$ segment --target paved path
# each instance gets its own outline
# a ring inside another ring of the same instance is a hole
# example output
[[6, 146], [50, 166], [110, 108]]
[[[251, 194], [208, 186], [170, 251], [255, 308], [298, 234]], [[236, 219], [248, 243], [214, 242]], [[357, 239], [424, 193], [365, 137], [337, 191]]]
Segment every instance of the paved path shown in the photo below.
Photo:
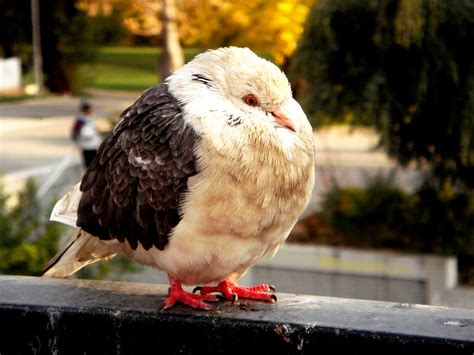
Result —
[[[69, 137], [72, 123], [80, 102], [80, 98], [63, 97], [65, 98], [50, 98], [39, 100], [31, 100], [26, 102], [0, 105], [0, 171], [8, 175], [13, 173], [20, 174], [24, 170], [40, 168], [56, 163], [66, 155], [75, 151]], [[87, 100], [92, 103], [99, 128], [105, 130], [110, 124], [110, 119], [117, 116], [136, 98], [138, 94], [120, 94], [98, 93], [100, 94]]]
[[[57, 117], [60, 118], [73, 116], [77, 111], [81, 99], [77, 97], [63, 96], [65, 97], [54, 97], [39, 99], [33, 99], [22, 102], [0, 104], [0, 118], [53, 118]], [[108, 117], [112, 114], [118, 113], [132, 103], [140, 94], [139, 92], [114, 92], [91, 89], [88, 93], [91, 96], [84, 99], [91, 103], [95, 110], [95, 115], [99, 117]]]
[[[5, 186], [7, 193], [13, 193], [22, 187], [26, 178], [31, 177], [36, 177], [40, 179], [40, 184], [46, 180], [62, 160], [69, 156], [71, 164], [75, 166], [74, 173], [65, 174], [64, 183], [69, 184], [80, 179], [80, 154], [70, 141], [70, 131], [74, 117], [78, 110], [80, 99], [73, 97], [55, 97], [38, 100], [34, 99], [24, 102], [0, 105], [0, 174], [4, 175]], [[114, 93], [95, 91], [92, 96], [87, 99], [95, 109], [95, 116], [99, 129], [106, 130], [110, 127], [110, 119], [116, 117], [135, 100], [139, 93]]]

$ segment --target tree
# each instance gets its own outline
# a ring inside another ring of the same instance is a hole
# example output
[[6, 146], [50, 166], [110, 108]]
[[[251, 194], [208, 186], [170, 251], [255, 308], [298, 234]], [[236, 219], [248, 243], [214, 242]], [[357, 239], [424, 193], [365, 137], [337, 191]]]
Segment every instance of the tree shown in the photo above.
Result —
[[[56, 93], [76, 93], [79, 89], [77, 79], [77, 69], [80, 64], [94, 59], [94, 44], [103, 37], [102, 31], [107, 30], [106, 36], [110, 37], [110, 33], [120, 34], [120, 28], [116, 27], [115, 18], [110, 17], [106, 22], [101, 18], [93, 19], [80, 7], [78, 1], [56, 0], [43, 0], [38, 2], [39, 6], [41, 34], [41, 40], [43, 59], [43, 71], [49, 91]], [[23, 63], [29, 65], [31, 61], [31, 47], [32, 33], [31, 6], [29, 1], [18, 1], [0, 0], [0, 7], [2, 11], [0, 15], [0, 43], [3, 56], [18, 56], [22, 58]], [[115, 25], [114, 32], [108, 26]]]
[[157, 0], [153, 1], [145, 0], [106, 0], [102, 1], [90, 0], [79, 0], [77, 6], [87, 12], [92, 19], [100, 16], [109, 17], [116, 17], [118, 12], [123, 20], [122, 26], [132, 33], [139, 36], [150, 37], [159, 37], [161, 43], [162, 51], [158, 59], [158, 67], [159, 77], [163, 80], [173, 72], [183, 65], [184, 59], [180, 44], [177, 23], [177, 10], [174, 0]]
[[[179, 37], [184, 44], [190, 46], [199, 46], [203, 48], [212, 48], [231, 45], [246, 46], [269, 55], [279, 64], [283, 64], [296, 47], [299, 38], [303, 31], [303, 26], [311, 6], [315, 0], [284, 0], [277, 1], [255, 0], [176, 0]], [[124, 19], [124, 26], [133, 33], [142, 36], [157, 36], [162, 33], [163, 23], [159, 15], [163, 7], [164, 1], [128, 0], [80, 0], [80, 7], [87, 10], [91, 15], [110, 11], [110, 7], [122, 10]]]
[[94, 35], [86, 14], [77, 7], [75, 1], [61, 0], [41, 0], [40, 5], [41, 39], [43, 59], [43, 69], [45, 77], [45, 83], [49, 90], [54, 93], [77, 92], [77, 70], [79, 64], [92, 59], [94, 55], [93, 48]]
[[21, 43], [31, 41], [31, 27], [30, 2], [26, 1], [18, 1], [0, 0], [0, 7], [2, 10], [0, 13], [0, 23], [2, 24], [0, 27], [0, 43], [3, 54], [3, 57], [7, 58], [16, 55], [15, 47]]
[[277, 1], [255, 0], [230, 0], [226, 1], [212, 0], [182, 0], [179, 5], [181, 12], [180, 27], [181, 37], [187, 45], [199, 45], [206, 48], [234, 45], [239, 46], [248, 46], [254, 50], [268, 54], [279, 64], [284, 64], [288, 57], [293, 52], [302, 33], [305, 21], [311, 7], [315, 0], [293, 0]]
[[162, 51], [159, 63], [161, 80], [163, 80], [183, 65], [184, 59], [179, 40], [178, 34], [176, 12], [176, 8], [174, 0], [163, 0], [163, 7], [161, 12], [162, 30]]
[[474, 189], [474, 47], [471, 42], [474, 37], [474, 2], [466, 0], [348, 0], [326, 1], [321, 0], [313, 8], [307, 22], [305, 32], [293, 59], [292, 79], [308, 114], [321, 121], [341, 121], [374, 125], [382, 133], [382, 142], [389, 153], [405, 165], [408, 161], [428, 162], [433, 165], [437, 184], [449, 183], [459, 189]]

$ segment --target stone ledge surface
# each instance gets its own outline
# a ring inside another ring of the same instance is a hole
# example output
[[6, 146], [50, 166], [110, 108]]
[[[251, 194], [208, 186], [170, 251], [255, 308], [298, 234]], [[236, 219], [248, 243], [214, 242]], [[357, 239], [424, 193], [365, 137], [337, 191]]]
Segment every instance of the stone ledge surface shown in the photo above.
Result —
[[167, 311], [160, 311], [168, 286], [160, 285], [78, 280], [64, 280], [11, 276], [0, 276], [0, 354], [105, 354], [234, 353], [238, 352], [271, 354], [305, 353], [398, 354], [404, 351], [419, 351], [423, 353], [474, 354], [474, 311], [470, 310], [302, 295], [278, 294], [279, 301], [277, 305], [244, 301], [232, 305], [228, 302], [217, 303], [211, 312], [198, 311], [179, 305]]

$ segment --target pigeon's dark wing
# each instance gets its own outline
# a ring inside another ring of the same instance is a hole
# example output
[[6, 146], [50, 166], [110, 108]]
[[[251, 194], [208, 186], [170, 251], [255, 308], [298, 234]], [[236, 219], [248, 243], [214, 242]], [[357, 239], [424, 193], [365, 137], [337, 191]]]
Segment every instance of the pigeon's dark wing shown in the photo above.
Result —
[[162, 251], [168, 241], [170, 232], [180, 221], [179, 207], [184, 194], [187, 190], [187, 181], [189, 177], [196, 174], [196, 165], [194, 150], [198, 136], [191, 126], [184, 121], [179, 103], [168, 91], [165, 83], [148, 89], [133, 105], [123, 112], [121, 119], [110, 135], [105, 138], [93, 162], [84, 175], [81, 185], [82, 196], [79, 204], [77, 225], [89, 233], [102, 239], [117, 239], [123, 242], [127, 240], [132, 249], [136, 249], [139, 243], [147, 250], [154, 246]]

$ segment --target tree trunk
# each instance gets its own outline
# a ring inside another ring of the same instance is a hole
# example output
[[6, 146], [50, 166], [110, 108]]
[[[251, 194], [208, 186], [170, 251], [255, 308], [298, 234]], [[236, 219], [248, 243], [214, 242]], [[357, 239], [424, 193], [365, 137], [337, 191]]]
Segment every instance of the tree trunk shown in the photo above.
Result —
[[32, 33], [33, 43], [33, 53], [34, 75], [35, 83], [37, 87], [37, 95], [42, 95], [44, 82], [43, 81], [43, 64], [41, 46], [41, 33], [40, 31], [41, 25], [39, 9], [39, 4], [38, 0], [31, 0]]
[[162, 32], [162, 53], [159, 62], [159, 68], [162, 81], [176, 70], [180, 68], [183, 64], [183, 55], [179, 40], [177, 25], [175, 1], [173, 0], [163, 0], [163, 7], [161, 13], [161, 18], [163, 27]]
[[[59, 2], [55, 0], [43, 0], [39, 1], [41, 18], [41, 41], [42, 65], [44, 76], [44, 83], [50, 92], [55, 93], [69, 93], [71, 90], [71, 84], [66, 74], [66, 68], [67, 64], [64, 59], [64, 55], [61, 44], [61, 32], [57, 27], [62, 26], [58, 20], [62, 15], [70, 21], [73, 16], [66, 16], [67, 1], [63, 1]], [[68, 6], [74, 6], [73, 2]]]

